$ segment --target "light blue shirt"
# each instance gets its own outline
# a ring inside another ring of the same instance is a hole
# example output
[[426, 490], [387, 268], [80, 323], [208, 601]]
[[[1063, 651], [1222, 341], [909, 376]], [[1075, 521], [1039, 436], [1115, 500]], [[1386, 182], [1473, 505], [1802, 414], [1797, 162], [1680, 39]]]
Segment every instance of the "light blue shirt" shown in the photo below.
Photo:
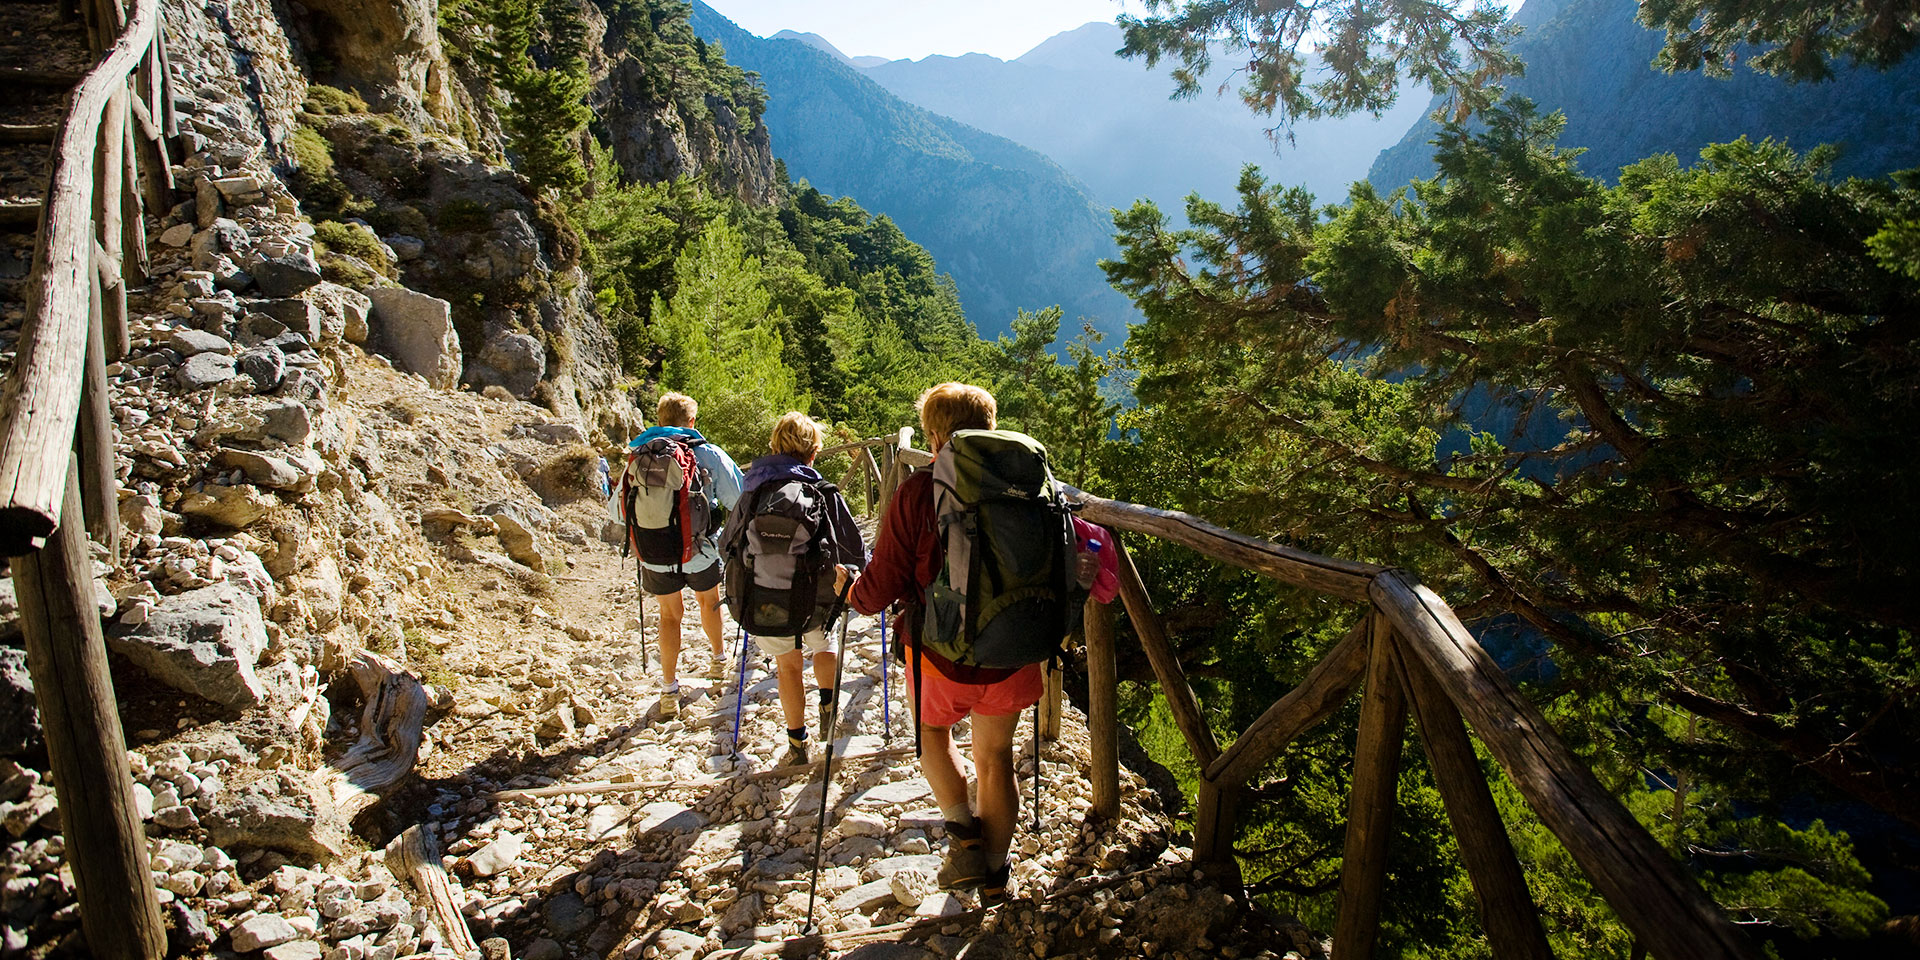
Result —
[[[697, 462], [707, 470], [712, 480], [712, 493], [721, 506], [729, 510], [734, 509], [742, 495], [744, 481], [742, 473], [733, 459], [723, 450], [711, 442], [704, 442], [692, 448]], [[662, 573], [672, 572], [697, 573], [705, 570], [720, 560], [717, 539], [719, 531], [717, 527], [700, 540], [694, 556], [683, 564], [662, 565], [642, 562], [646, 569]], [[667, 426], [657, 426], [648, 429], [629, 443], [630, 448], [639, 446], [657, 437], [664, 436], [704, 440], [699, 432], [691, 428]]]

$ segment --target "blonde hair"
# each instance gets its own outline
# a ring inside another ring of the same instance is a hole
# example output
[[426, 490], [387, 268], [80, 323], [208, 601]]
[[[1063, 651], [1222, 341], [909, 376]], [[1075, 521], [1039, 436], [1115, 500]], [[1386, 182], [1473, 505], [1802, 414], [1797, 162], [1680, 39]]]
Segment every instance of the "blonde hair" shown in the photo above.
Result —
[[992, 429], [996, 426], [997, 406], [993, 396], [981, 387], [955, 382], [948, 382], [931, 387], [920, 396], [916, 404], [923, 430], [928, 434], [930, 443], [943, 444], [957, 431], [963, 429]]
[[698, 415], [698, 403], [692, 398], [680, 392], [670, 392], [661, 396], [657, 404], [656, 419], [661, 426], [691, 427]]
[[807, 415], [798, 411], [790, 411], [782, 416], [773, 429], [769, 446], [772, 453], [789, 455], [802, 460], [810, 461], [822, 450], [824, 432], [821, 426]]

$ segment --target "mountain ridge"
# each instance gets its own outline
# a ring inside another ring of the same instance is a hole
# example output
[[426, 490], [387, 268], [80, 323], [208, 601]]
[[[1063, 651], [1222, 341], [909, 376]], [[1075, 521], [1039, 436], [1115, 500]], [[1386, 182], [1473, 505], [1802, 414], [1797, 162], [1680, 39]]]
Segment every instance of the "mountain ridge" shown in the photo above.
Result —
[[885, 214], [932, 253], [941, 270], [954, 277], [969, 318], [987, 336], [1008, 331], [1017, 311], [1061, 304], [1070, 322], [1084, 316], [1116, 340], [1137, 315], [1130, 302], [1108, 285], [1096, 262], [1114, 254], [1110, 217], [1093, 203], [1084, 185], [1041, 153], [900, 99], [853, 66], [804, 40], [758, 38], [697, 0], [691, 17], [695, 31], [708, 42], [721, 44], [729, 61], [759, 73], [770, 95], [764, 118], [789, 174], [831, 194], [850, 196], [868, 210]]

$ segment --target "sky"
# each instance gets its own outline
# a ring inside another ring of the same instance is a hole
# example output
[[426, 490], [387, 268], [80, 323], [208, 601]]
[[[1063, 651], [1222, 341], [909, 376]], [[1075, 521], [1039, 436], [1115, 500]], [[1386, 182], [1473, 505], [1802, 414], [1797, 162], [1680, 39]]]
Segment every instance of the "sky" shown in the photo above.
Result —
[[1005, 60], [1015, 59], [1050, 37], [1092, 21], [1112, 21], [1120, 12], [1142, 13], [1140, 0], [706, 0], [707, 4], [749, 32], [765, 38], [786, 29], [819, 34], [848, 56], [881, 56], [890, 59], [918, 59], [935, 54], [956, 56], [972, 52], [983, 53]]

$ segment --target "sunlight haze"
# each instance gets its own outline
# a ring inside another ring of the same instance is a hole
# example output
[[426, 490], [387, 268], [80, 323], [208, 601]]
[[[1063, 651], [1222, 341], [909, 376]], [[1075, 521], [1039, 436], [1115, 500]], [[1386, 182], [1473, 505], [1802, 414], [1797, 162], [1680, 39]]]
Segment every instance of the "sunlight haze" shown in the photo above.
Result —
[[893, 59], [919, 59], [934, 54], [953, 56], [976, 52], [1011, 61], [1050, 37], [1092, 21], [1111, 21], [1122, 12], [1141, 13], [1139, 0], [979, 0], [963, 3], [887, 0], [708, 0], [709, 6], [751, 33], [768, 37], [784, 29], [818, 34], [850, 57], [877, 56]]

